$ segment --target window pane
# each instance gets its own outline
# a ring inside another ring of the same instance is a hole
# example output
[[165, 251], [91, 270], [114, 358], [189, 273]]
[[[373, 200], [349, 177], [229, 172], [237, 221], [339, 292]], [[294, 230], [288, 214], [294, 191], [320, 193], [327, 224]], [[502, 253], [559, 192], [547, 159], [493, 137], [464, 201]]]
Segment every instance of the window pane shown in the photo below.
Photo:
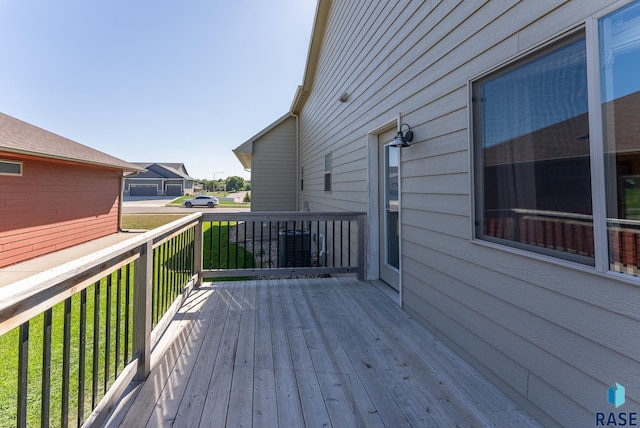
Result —
[[640, 82], [637, 75], [640, 68], [640, 2], [635, 2], [602, 19], [599, 24], [601, 80], [601, 87], [605, 152], [608, 228], [610, 269], [638, 276], [640, 236]]
[[594, 265], [594, 260], [588, 117], [587, 82], [585, 40], [581, 37], [573, 39], [474, 84], [476, 132], [478, 197], [476, 198], [478, 219], [476, 234], [486, 239]]
[[0, 174], [15, 175], [21, 175], [22, 173], [22, 165], [20, 162], [4, 161], [0, 161]]

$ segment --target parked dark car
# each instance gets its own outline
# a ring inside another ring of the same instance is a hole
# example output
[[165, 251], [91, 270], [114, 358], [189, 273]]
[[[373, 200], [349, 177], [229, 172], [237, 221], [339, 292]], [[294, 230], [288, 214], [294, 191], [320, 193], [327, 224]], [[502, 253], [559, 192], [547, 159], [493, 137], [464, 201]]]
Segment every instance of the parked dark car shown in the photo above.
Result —
[[216, 197], [203, 195], [199, 195], [194, 198], [185, 200], [183, 202], [183, 206], [190, 208], [196, 206], [205, 206], [210, 208], [214, 208], [219, 204], [219, 200]]

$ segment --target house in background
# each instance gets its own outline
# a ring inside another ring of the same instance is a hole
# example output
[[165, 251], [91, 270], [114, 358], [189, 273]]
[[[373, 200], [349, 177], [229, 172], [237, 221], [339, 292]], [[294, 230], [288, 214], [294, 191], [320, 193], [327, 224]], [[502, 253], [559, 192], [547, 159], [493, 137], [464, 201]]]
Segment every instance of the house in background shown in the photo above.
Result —
[[[592, 426], [598, 411], [607, 414], [614, 409], [607, 401], [607, 389], [617, 382], [626, 387], [626, 404], [617, 411], [636, 411], [640, 406], [640, 316], [640, 130], [637, 66], [640, 62], [640, 1], [600, 0], [533, 2], [375, 1], [319, 0], [304, 78], [289, 113], [298, 118], [296, 159], [297, 209], [316, 211], [363, 211], [367, 213], [367, 278], [386, 282], [395, 293], [393, 300], [546, 426]], [[253, 176], [277, 174], [281, 165], [251, 163]], [[252, 179], [254, 201], [261, 197], [257, 179]]]
[[277, 120], [262, 131], [235, 149], [233, 151], [245, 169], [251, 171], [251, 211], [295, 211], [297, 206], [296, 180], [298, 167], [297, 162], [297, 125], [296, 118], [290, 114], [286, 114]]
[[124, 174], [140, 171], [139, 167], [4, 114], [0, 113], [0, 267], [6, 266], [119, 232], [122, 185]]
[[190, 193], [194, 193], [194, 185], [195, 179], [189, 176], [185, 166], [181, 163], [143, 163], [135, 162], [134, 164], [145, 170], [145, 171], [131, 177], [126, 177], [124, 185], [124, 195], [131, 196], [182, 196]]

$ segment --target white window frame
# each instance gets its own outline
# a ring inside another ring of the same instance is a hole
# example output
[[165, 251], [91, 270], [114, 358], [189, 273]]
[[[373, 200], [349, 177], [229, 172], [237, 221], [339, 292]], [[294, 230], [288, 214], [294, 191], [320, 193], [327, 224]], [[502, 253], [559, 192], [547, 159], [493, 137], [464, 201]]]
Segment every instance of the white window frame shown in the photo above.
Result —
[[324, 177], [323, 187], [325, 192], [330, 193], [332, 190], [332, 152], [328, 152], [324, 157], [324, 174], [323, 179]]
[[[599, 20], [604, 17], [634, 2], [636, 0], [623, 0], [596, 13], [581, 23], [566, 30], [470, 79], [467, 83], [469, 114], [469, 143], [470, 151], [469, 162], [470, 172], [470, 229], [472, 242], [497, 249], [582, 270], [594, 271], [638, 284], [640, 278], [610, 270], [609, 251], [609, 243], [606, 212], [607, 201], [602, 108], [600, 84], [600, 71]], [[595, 265], [591, 266], [578, 263], [562, 258], [535, 252], [486, 240], [478, 234], [476, 223], [479, 219], [477, 213], [479, 201], [482, 197], [479, 191], [476, 175], [480, 174], [477, 165], [477, 153], [475, 137], [473, 91], [474, 85], [494, 72], [505, 69], [522, 60], [537, 54], [551, 45], [574, 35], [584, 30], [586, 44], [587, 68], [589, 131], [590, 140], [591, 184], [593, 215], [594, 253]]]

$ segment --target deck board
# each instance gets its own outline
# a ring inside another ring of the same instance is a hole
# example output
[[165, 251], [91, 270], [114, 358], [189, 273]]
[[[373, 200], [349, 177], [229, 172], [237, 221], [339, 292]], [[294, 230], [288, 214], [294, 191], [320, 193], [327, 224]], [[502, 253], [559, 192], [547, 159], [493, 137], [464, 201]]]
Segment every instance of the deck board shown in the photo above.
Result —
[[368, 283], [346, 278], [337, 278], [223, 282], [207, 284], [193, 292], [161, 340], [165, 350], [159, 358], [146, 382], [133, 386], [120, 402], [106, 426], [110, 427], [169, 426], [183, 427], [240, 426], [279, 426], [390, 427], [407, 426], [448, 427], [507, 426], [538, 427], [537, 423], [467, 364], [418, 324], [378, 289]]

